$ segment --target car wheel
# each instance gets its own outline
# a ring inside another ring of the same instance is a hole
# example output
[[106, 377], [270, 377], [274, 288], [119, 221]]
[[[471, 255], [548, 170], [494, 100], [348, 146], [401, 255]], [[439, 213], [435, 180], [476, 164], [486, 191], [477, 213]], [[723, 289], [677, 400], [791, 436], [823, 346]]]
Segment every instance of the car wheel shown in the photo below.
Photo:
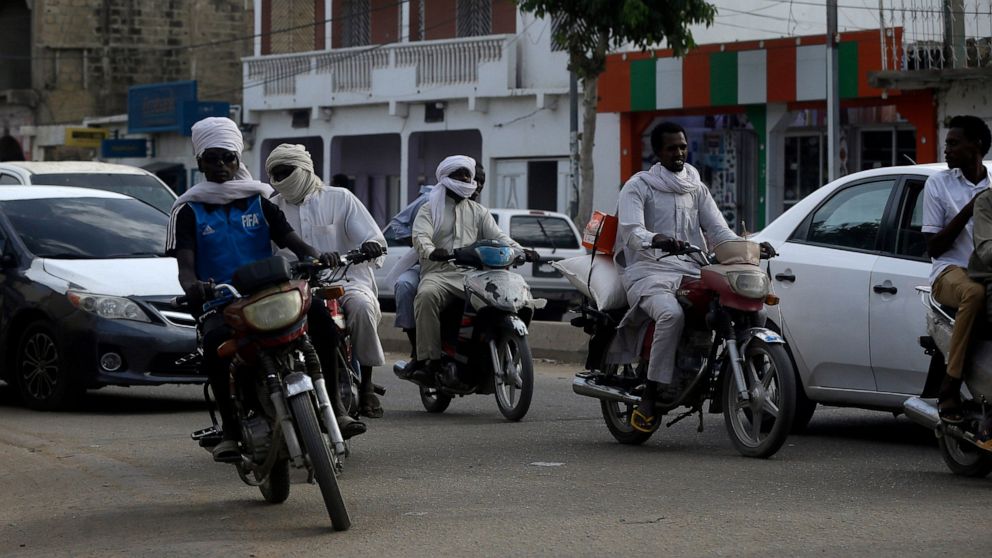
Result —
[[77, 400], [82, 390], [67, 373], [63, 356], [58, 346], [52, 326], [44, 322], [35, 322], [25, 330], [18, 343], [14, 365], [14, 378], [20, 397], [26, 406], [39, 410], [55, 410], [67, 408]]

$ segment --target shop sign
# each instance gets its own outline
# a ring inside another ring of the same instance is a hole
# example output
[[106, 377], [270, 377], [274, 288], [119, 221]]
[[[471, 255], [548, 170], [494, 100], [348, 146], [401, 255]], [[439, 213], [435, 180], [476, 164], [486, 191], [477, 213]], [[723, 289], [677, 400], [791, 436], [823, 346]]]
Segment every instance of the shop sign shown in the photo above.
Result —
[[147, 156], [147, 141], [144, 139], [104, 139], [101, 144], [101, 158], [143, 158]]
[[109, 134], [109, 130], [100, 128], [78, 127], [68, 127], [65, 131], [65, 145], [72, 147], [89, 148], [96, 149], [100, 148], [102, 142]]

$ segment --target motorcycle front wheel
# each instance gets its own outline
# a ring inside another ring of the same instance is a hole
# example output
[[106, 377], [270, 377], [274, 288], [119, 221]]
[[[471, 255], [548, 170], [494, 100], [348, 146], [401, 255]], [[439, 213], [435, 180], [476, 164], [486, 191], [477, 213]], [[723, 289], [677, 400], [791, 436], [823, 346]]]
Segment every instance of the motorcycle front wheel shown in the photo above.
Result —
[[[630, 419], [636, 405], [615, 401], [601, 400], [601, 409], [603, 418], [610, 433], [619, 443], [627, 445], [639, 445], [645, 442], [652, 436], [654, 432], [644, 432], [634, 429], [630, 424]], [[607, 376], [617, 375], [622, 370], [629, 371], [614, 364], [604, 365], [604, 369]]]
[[532, 400], [534, 381], [533, 361], [527, 337], [511, 332], [503, 335], [497, 343], [496, 352], [499, 358], [500, 370], [495, 370], [493, 375], [494, 391], [498, 407], [505, 418], [514, 421], [519, 421], [526, 415]]
[[754, 337], [747, 346], [742, 357], [742, 370], [749, 398], [745, 401], [739, 401], [737, 387], [731, 370], [727, 368], [723, 381], [723, 408], [726, 426], [732, 443], [741, 454], [748, 457], [767, 458], [777, 452], [784, 443], [792, 427], [796, 402], [795, 373], [788, 355], [782, 345], [766, 343], [760, 339]]
[[309, 391], [294, 396], [289, 399], [292, 414], [296, 421], [302, 444], [312, 467], [328, 513], [334, 529], [342, 532], [350, 528], [351, 521], [338, 485], [329, 449], [319, 427]]
[[945, 434], [938, 437], [938, 444], [944, 461], [953, 474], [972, 478], [982, 478], [988, 476], [992, 470], [992, 455], [967, 442], [963, 442]]

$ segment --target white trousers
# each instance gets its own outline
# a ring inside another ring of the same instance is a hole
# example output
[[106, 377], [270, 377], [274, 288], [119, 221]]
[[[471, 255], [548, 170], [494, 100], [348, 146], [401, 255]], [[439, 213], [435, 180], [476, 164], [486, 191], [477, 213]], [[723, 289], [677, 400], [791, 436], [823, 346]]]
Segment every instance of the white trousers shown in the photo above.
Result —
[[662, 291], [640, 297], [638, 305], [640, 309], [655, 321], [655, 327], [647, 373], [648, 379], [663, 384], [670, 384], [673, 380], [677, 345], [681, 337], [684, 325], [684, 313], [677, 300], [674, 292]]
[[351, 335], [353, 351], [360, 364], [364, 366], [382, 366], [385, 362], [384, 354], [378, 334], [378, 325], [381, 319], [381, 311], [377, 298], [369, 291], [359, 288], [346, 288], [345, 292], [340, 301], [343, 306], [348, 329]]

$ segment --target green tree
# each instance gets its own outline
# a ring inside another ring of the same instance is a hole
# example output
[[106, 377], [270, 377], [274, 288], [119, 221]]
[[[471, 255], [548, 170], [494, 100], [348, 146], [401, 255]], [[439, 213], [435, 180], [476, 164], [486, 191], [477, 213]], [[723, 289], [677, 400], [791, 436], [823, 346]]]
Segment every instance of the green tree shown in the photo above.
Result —
[[575, 72], [582, 85], [583, 106], [582, 131], [579, 156], [581, 183], [576, 221], [581, 227], [588, 221], [592, 210], [594, 171], [592, 157], [596, 126], [596, 108], [598, 97], [598, 78], [605, 69], [606, 57], [610, 49], [632, 46], [642, 49], [663, 45], [673, 50], [676, 56], [682, 56], [695, 45], [689, 26], [696, 24], [712, 25], [716, 11], [715, 7], [704, 0], [514, 0], [522, 11], [531, 12], [540, 17], [550, 16], [555, 23], [554, 41], [569, 54], [569, 70]]

